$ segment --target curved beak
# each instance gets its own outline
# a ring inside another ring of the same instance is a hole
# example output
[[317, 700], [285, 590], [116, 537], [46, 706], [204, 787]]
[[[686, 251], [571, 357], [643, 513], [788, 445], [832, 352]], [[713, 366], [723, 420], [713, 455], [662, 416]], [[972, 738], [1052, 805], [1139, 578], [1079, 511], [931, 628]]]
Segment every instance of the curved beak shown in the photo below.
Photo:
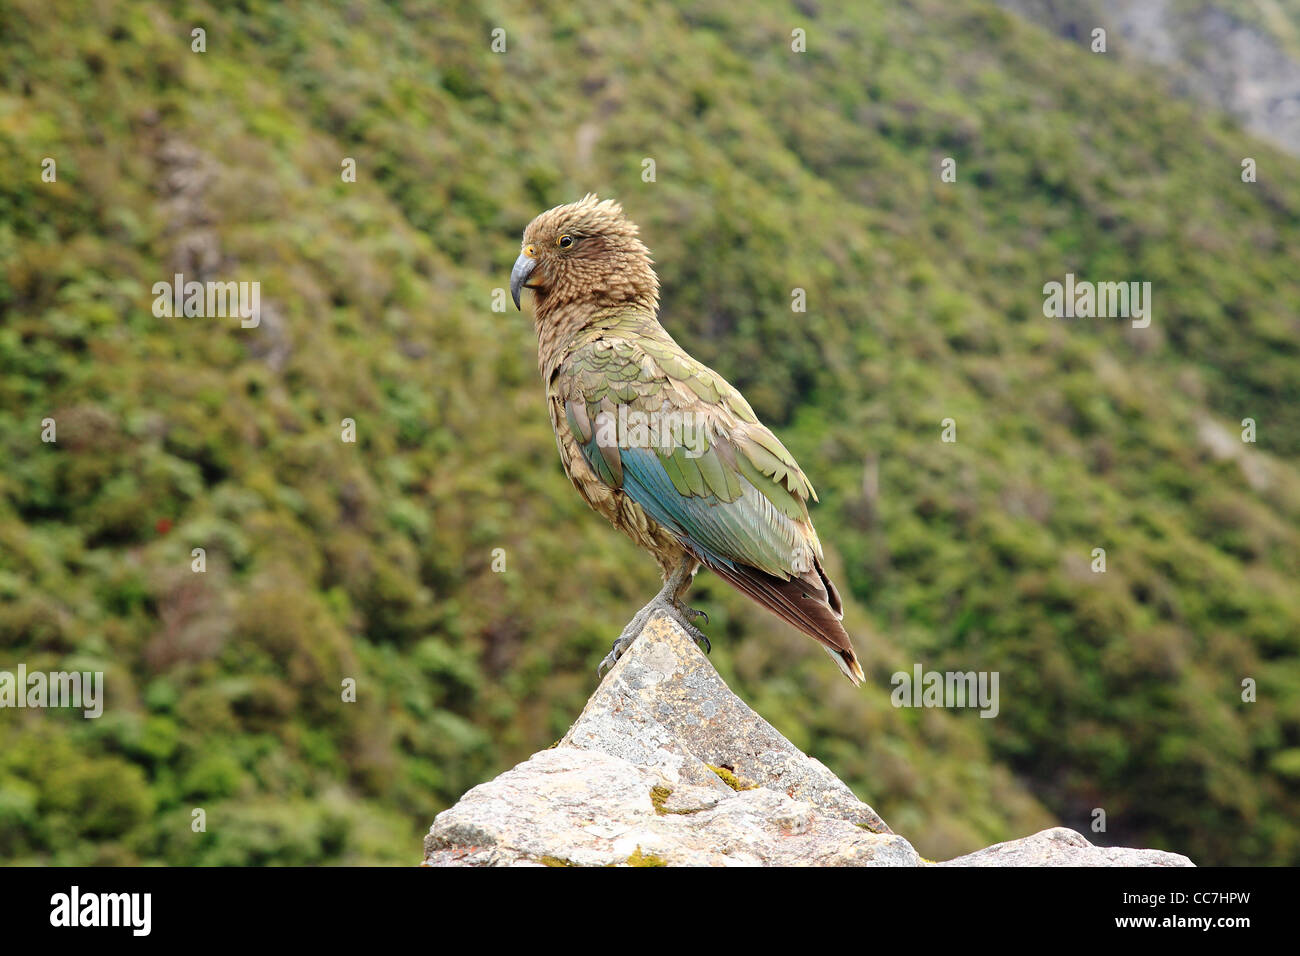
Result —
[[517, 310], [521, 310], [520, 301], [520, 292], [537, 265], [537, 260], [521, 253], [513, 266], [510, 279], [510, 291]]

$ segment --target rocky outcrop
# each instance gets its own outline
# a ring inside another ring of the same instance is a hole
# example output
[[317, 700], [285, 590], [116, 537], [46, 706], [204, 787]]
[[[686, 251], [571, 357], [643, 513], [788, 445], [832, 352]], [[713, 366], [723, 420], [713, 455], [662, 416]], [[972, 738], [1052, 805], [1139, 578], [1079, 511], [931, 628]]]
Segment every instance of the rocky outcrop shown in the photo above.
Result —
[[[425, 841], [425, 865], [823, 865], [914, 866], [929, 863], [821, 763], [804, 754], [735, 696], [685, 633], [666, 617], [656, 617], [603, 681], [563, 740], [468, 793], [453, 807], [438, 815]], [[1074, 831], [1058, 828], [949, 861], [946, 865], [1192, 865], [1184, 856], [1156, 851], [1096, 847]]]
[[1188, 5], [1165, 0], [1068, 0], [996, 0], [1000, 5], [1067, 39], [1089, 48], [1093, 28], [1105, 28], [1116, 54], [1149, 63], [1163, 77], [1172, 92], [1228, 112], [1254, 134], [1295, 155], [1300, 155], [1300, 59], [1297, 54], [1294, 28], [1280, 12], [1217, 0], [1210, 0]]
[[936, 865], [943, 866], [1032, 866], [1147, 867], [1162, 866], [1185, 867], [1194, 865], [1186, 856], [1158, 850], [1095, 846], [1079, 833], [1064, 827], [1055, 827], [1028, 837], [995, 845]]
[[812, 805], [765, 787], [735, 790], [716, 775], [715, 786], [667, 785], [654, 773], [601, 751], [559, 747], [540, 753], [488, 783], [472, 789], [461, 802], [438, 817], [426, 841], [426, 863], [433, 865], [503, 865], [530, 864], [594, 866], [619, 865], [916, 865], [921, 861], [906, 839], [890, 834], [876, 834], [851, 821], [818, 812]]

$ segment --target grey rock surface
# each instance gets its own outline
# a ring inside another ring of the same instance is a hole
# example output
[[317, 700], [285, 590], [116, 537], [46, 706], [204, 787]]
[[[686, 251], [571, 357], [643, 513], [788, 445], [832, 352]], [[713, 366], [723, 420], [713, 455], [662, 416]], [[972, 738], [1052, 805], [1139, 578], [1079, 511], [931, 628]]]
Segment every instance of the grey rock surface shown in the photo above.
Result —
[[1184, 855], [1158, 850], [1095, 846], [1079, 833], [1064, 827], [1046, 829], [1029, 837], [998, 844], [937, 865], [944, 866], [1000, 866], [1165, 867], [1188, 867], [1195, 865]]
[[[492, 780], [470, 789], [455, 806], [438, 815], [425, 841], [425, 865], [706, 865], [923, 865], [928, 862], [820, 762], [804, 754], [735, 696], [686, 634], [667, 617], [655, 617], [602, 682], [564, 739]], [[1097, 848], [1075, 832], [1057, 828], [949, 861], [948, 865], [1190, 865], [1186, 858], [1160, 851]]]
[[819, 812], [882, 833], [892, 832], [875, 811], [861, 800], [819, 761], [805, 755], [736, 696], [686, 634], [665, 617], [655, 617], [599, 687], [559, 745], [610, 753], [663, 777], [666, 785], [688, 784], [728, 790], [711, 766], [733, 774], [741, 786], [771, 789], [816, 808]]
[[1178, 95], [1230, 113], [1253, 134], [1294, 155], [1300, 155], [1300, 64], [1293, 29], [1282, 14], [1261, 4], [1244, 4], [1237, 0], [1211, 0], [1197, 5], [1173, 0], [1073, 0], [1065, 4], [1048, 0], [996, 0], [1002, 7], [1089, 50], [1093, 28], [1107, 28], [1111, 53], [1151, 64], [1153, 77]]
[[874, 834], [848, 821], [820, 814], [810, 805], [765, 788], [742, 791], [685, 785], [669, 790], [653, 772], [601, 751], [558, 747], [539, 753], [493, 780], [472, 789], [456, 806], [438, 816], [425, 844], [427, 865], [690, 865], [713, 866], [778, 865], [917, 865], [920, 858], [902, 837]]

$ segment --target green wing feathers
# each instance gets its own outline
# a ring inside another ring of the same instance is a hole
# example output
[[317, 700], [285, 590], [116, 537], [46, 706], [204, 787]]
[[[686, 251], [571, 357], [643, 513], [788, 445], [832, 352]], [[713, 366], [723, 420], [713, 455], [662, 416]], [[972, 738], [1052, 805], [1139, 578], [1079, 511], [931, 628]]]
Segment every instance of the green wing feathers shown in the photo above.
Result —
[[[621, 490], [714, 572], [795, 627], [819, 641], [849, 678], [857, 684], [863, 676], [842, 621], [842, 601], [822, 567], [822, 550], [808, 514], [808, 500], [816, 500], [814, 488], [783, 444], [760, 423], [743, 397], [718, 374], [687, 355], [656, 323], [653, 329], [607, 329], [570, 351], [550, 383], [552, 400], [563, 406], [564, 418], [586, 462], [605, 485]], [[619, 427], [638, 418], [659, 427], [658, 433]]]

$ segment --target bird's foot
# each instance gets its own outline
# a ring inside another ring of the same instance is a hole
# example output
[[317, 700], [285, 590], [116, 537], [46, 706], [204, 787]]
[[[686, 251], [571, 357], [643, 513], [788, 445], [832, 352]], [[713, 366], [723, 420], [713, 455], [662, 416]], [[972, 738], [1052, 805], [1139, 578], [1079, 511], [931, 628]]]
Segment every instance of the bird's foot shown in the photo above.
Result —
[[611, 650], [600, 663], [597, 669], [598, 677], [602, 677], [621, 657], [641, 632], [652, 613], [662, 606], [662, 595], [657, 597], [640, 610], [626, 626], [613, 644]]
[[677, 622], [688, 634], [707, 656], [711, 651], [711, 643], [705, 634], [691, 622], [695, 619], [702, 618], [707, 625], [709, 619], [707, 614], [703, 611], [678, 604], [675, 609], [678, 613], [674, 615]]
[[702, 616], [707, 624], [708, 618], [704, 612], [690, 608], [670, 599], [661, 592], [635, 615], [613, 644], [611, 650], [597, 667], [598, 676], [603, 676], [621, 657], [640, 634], [651, 617], [658, 612], [666, 613], [681, 627], [706, 654], [710, 653], [711, 645], [707, 637], [691, 621]]
[[701, 618], [706, 625], [709, 623], [709, 618], [706, 612], [702, 610], [691, 608], [683, 604], [679, 603], [675, 606], [682, 616], [688, 621], [692, 621]]

